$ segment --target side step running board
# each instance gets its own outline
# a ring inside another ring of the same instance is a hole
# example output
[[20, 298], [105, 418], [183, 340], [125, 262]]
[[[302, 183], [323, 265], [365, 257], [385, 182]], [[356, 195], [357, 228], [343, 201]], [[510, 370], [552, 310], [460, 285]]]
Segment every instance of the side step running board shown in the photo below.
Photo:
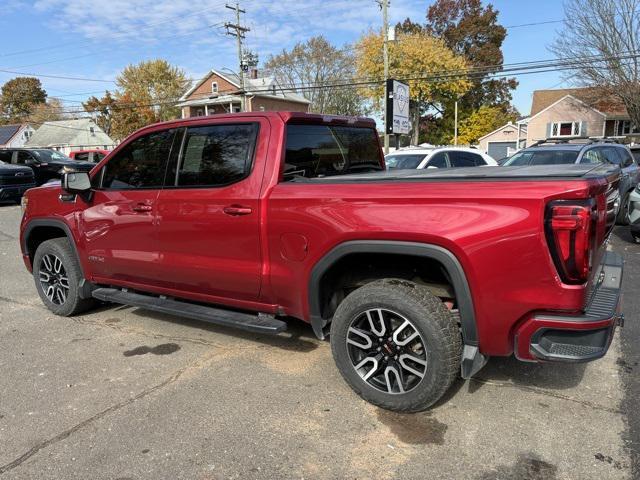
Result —
[[275, 319], [272, 315], [260, 313], [255, 315], [215, 308], [161, 297], [130, 292], [113, 288], [98, 288], [92, 292], [92, 296], [98, 300], [132, 306], [210, 323], [249, 331], [267, 334], [277, 334], [287, 330], [287, 324], [281, 320]]

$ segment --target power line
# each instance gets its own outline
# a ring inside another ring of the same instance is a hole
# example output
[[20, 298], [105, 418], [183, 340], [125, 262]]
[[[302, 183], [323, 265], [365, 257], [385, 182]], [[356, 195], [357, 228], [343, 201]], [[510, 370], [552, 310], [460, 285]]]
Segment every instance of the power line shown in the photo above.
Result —
[[[4, 57], [13, 56], [52, 50], [67, 46], [72, 46], [76, 47], [80, 45], [90, 44], [92, 40], [99, 40], [103, 41], [110, 38], [110, 39], [133, 36], [137, 34], [141, 31], [151, 29], [163, 24], [172, 22], [199, 15], [208, 11], [222, 7], [225, 3], [219, 3], [210, 6], [206, 9], [193, 12], [183, 15], [172, 17], [165, 17], [165, 20], [151, 24], [136, 27], [135, 31], [119, 32], [106, 35], [102, 34], [85, 36], [91, 40], [82, 42], [67, 42], [55, 45], [0, 54], [0, 57]], [[255, 1], [253, 0], [244, 0], [247, 1]]]
[[[532, 65], [515, 69], [510, 69], [506, 72], [493, 72], [486, 76], [491, 79], [513, 76], [572, 70], [580, 68], [586, 62], [594, 63], [613, 60], [630, 60], [640, 57], [639, 53], [613, 56], [587, 57], [577, 57], [573, 59], [559, 61], [552, 63], [541, 64], [537, 61]], [[278, 91], [283, 92], [289, 91], [296, 92], [318, 89], [360, 88], [377, 86], [383, 84], [384, 79], [373, 79], [358, 81], [352, 79], [320, 84], [303, 84], [293, 87], [280, 87]], [[396, 79], [403, 81], [441, 81], [451, 78], [468, 76], [468, 73], [459, 71], [440, 74], [419, 74], [415, 76], [400, 76]], [[159, 101], [144, 104], [135, 102], [116, 106], [113, 110], [121, 110], [139, 108], [149, 108], [167, 105], [175, 105], [180, 103], [180, 99], [166, 99]], [[251, 94], [272, 93], [271, 88], [261, 89], [251, 90]], [[237, 94], [238, 90], [219, 91], [220, 94]], [[78, 113], [76, 110], [61, 113]], [[477, 71], [471, 75], [478, 75]]]
[[[563, 71], [581, 68], [585, 64], [595, 64], [613, 60], [632, 60], [640, 57], [639, 51], [623, 52], [616, 55], [598, 55], [548, 60], [541, 60], [508, 64], [506, 68], [496, 71], [495, 66], [483, 67], [473, 67], [465, 69], [451, 70], [436, 74], [428, 72], [420, 73], [410, 76], [396, 75], [397, 79], [403, 81], [440, 81], [453, 78], [460, 78], [487, 77], [491, 79], [529, 74], [544, 73], [554, 71]], [[383, 84], [384, 79], [371, 77], [360, 79], [356, 78], [338, 79], [328, 82], [308, 82], [278, 87], [278, 92], [298, 92], [319, 89], [353, 88], [371, 87]], [[167, 105], [175, 105], [181, 101], [175, 98], [169, 98], [149, 103], [132, 102], [113, 106], [114, 110], [119, 110], [139, 108], [149, 108]], [[272, 86], [262, 88], [254, 88], [249, 93], [256, 94], [264, 93], [269, 94], [273, 93]], [[227, 94], [238, 94], [238, 88], [217, 92], [222, 95]], [[60, 113], [78, 114], [77, 110], [72, 111], [63, 111]], [[211, 96], [208, 92], [201, 96]], [[81, 101], [68, 101], [71, 102], [86, 103]]]

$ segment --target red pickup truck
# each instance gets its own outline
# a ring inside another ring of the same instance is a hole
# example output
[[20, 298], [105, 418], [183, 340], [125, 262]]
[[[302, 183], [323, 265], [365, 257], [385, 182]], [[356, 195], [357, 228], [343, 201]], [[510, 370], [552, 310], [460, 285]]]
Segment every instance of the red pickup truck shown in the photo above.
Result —
[[524, 361], [580, 362], [603, 357], [622, 318], [619, 311], [622, 271], [621, 257], [605, 248], [619, 205], [619, 170], [614, 166], [590, 165], [387, 171], [373, 120], [278, 112], [262, 112], [180, 120], [149, 126], [133, 134], [88, 173], [66, 173], [60, 185], [48, 185], [26, 192], [20, 242], [26, 267], [33, 272], [36, 288], [45, 305], [57, 315], [75, 315], [89, 308], [97, 300], [135, 306], [257, 332], [278, 334], [291, 316], [309, 322], [319, 339], [329, 335], [336, 365], [349, 385], [368, 402], [397, 411], [421, 411], [440, 399], [458, 375], [468, 379], [484, 365], [488, 357], [513, 355]]

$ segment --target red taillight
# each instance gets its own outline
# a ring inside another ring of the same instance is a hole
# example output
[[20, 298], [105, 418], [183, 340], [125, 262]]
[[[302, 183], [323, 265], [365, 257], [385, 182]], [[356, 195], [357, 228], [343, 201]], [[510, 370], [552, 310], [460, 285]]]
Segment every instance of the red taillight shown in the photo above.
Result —
[[587, 281], [589, 277], [595, 232], [595, 217], [593, 205], [589, 202], [579, 204], [564, 202], [553, 202], [547, 210], [546, 227], [547, 239], [555, 265], [563, 282], [571, 284], [581, 284]]

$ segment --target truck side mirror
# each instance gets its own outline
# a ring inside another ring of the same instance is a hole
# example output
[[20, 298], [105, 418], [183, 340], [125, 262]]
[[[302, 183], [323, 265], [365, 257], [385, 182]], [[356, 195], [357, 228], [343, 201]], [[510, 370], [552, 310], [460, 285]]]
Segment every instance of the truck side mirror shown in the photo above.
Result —
[[68, 193], [73, 195], [78, 194], [86, 201], [90, 201], [92, 190], [91, 180], [87, 172], [69, 172], [62, 175], [61, 182], [62, 189]]

